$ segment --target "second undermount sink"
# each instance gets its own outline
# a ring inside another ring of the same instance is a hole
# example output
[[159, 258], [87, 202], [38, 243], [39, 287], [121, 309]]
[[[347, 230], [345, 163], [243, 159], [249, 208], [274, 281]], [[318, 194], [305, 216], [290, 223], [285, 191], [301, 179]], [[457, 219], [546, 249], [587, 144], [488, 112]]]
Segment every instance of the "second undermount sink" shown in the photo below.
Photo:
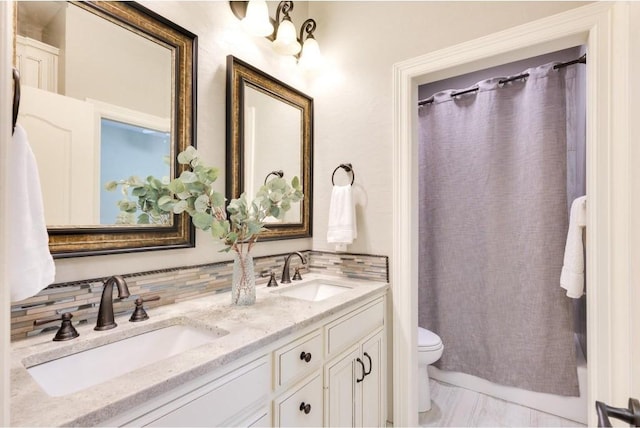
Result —
[[219, 329], [209, 330], [201, 329], [186, 325], [178, 324], [150, 331], [134, 336], [83, 351], [27, 368], [30, 374], [49, 396], [62, 396], [73, 393], [104, 382], [143, 367], [189, 350], [212, 342], [229, 333], [225, 330]]
[[326, 280], [317, 279], [300, 284], [284, 286], [287, 287], [273, 292], [285, 296], [310, 301], [317, 302], [342, 293], [351, 289], [351, 287], [340, 284], [336, 284]]

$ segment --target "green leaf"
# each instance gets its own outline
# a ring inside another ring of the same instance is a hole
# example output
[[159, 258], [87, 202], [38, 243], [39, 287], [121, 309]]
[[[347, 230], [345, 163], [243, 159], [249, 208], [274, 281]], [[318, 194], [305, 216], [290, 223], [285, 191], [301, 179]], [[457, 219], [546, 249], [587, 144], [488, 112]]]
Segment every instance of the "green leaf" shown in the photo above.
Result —
[[220, 239], [227, 234], [226, 230], [227, 231], [224, 224], [226, 222], [222, 222], [214, 221], [212, 224], [211, 229], [211, 233], [215, 238]]
[[143, 196], [147, 193], [147, 189], [144, 187], [134, 187], [131, 192], [132, 196], [137, 197]]
[[183, 212], [187, 209], [187, 203], [185, 200], [181, 200], [177, 202], [176, 202], [173, 207], [173, 211], [175, 214], [179, 214]]
[[177, 159], [180, 164], [190, 164], [193, 159], [197, 158], [198, 155], [196, 150], [193, 146], [189, 145], [184, 151], [179, 154], [178, 155]]
[[150, 224], [150, 218], [148, 214], [147, 213], [143, 213], [138, 216], [137, 221], [138, 224]]
[[195, 227], [204, 230], [211, 228], [214, 221], [213, 217], [209, 214], [201, 212], [197, 212], [192, 215], [192, 221]]
[[114, 191], [116, 190], [118, 185], [117, 181], [113, 180], [115, 181], [110, 181], [105, 184], [105, 190], [110, 191]]
[[179, 178], [173, 180], [169, 183], [168, 188], [172, 193], [178, 194], [183, 193], [186, 189], [185, 185]]
[[211, 205], [214, 207], [223, 207], [226, 199], [222, 193], [213, 191], [211, 195]]
[[204, 212], [208, 210], [210, 201], [208, 195], [201, 195], [195, 200], [194, 205], [195, 210], [199, 212]]
[[182, 182], [186, 184], [196, 182], [198, 178], [196, 174], [190, 171], [183, 171], [179, 177]]
[[269, 198], [271, 201], [277, 203], [281, 201], [283, 197], [283, 193], [280, 191], [274, 191], [270, 193]]
[[291, 187], [292, 187], [297, 190], [301, 189], [300, 182], [299, 178], [296, 176], [295, 175], [292, 179], [291, 183]]
[[168, 211], [172, 211], [175, 204], [176, 203], [172, 197], [166, 195], [159, 198], [157, 203], [159, 208], [163, 211], [168, 212]]

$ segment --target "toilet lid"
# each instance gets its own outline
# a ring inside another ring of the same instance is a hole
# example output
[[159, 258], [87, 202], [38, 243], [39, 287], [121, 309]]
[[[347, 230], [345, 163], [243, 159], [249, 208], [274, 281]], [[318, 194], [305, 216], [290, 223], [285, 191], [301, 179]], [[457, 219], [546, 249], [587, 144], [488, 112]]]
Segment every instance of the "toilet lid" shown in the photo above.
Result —
[[418, 327], [418, 347], [423, 348], [436, 348], [442, 346], [442, 341], [438, 335], [424, 328]]

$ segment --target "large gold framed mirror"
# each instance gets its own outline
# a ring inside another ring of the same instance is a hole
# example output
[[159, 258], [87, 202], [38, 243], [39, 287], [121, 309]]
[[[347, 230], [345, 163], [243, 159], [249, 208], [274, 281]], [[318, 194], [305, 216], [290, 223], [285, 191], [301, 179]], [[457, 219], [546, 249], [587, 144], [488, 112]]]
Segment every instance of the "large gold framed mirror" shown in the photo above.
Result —
[[134, 216], [124, 217], [117, 204], [123, 197], [135, 201], [135, 196], [105, 189], [106, 183], [136, 176], [143, 180], [150, 175], [170, 179], [180, 174], [183, 169], [176, 161], [177, 154], [195, 143], [197, 54], [197, 36], [135, 2], [107, 1], [68, 2], [30, 1], [17, 3], [16, 42], [16, 65], [21, 75], [22, 91], [18, 123], [25, 129], [38, 164], [51, 253], [56, 258], [190, 247], [195, 246], [195, 233], [188, 214], [170, 215], [162, 224], [138, 224]]
[[237, 198], [245, 191], [251, 200], [261, 186], [272, 176], [284, 177], [289, 182], [296, 175], [301, 181], [304, 199], [292, 207], [283, 220], [266, 223], [266, 232], [260, 233], [260, 240], [272, 240], [308, 237], [312, 236], [313, 102], [312, 98], [230, 54], [227, 58], [227, 134], [226, 195], [228, 200]]

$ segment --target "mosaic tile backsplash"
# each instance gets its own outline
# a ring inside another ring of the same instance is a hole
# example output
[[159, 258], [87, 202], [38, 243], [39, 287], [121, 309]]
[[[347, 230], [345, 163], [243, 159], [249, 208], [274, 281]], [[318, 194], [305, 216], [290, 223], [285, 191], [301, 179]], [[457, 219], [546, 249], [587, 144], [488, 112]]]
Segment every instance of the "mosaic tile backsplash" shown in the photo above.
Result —
[[[130, 291], [130, 297], [124, 300], [114, 299], [114, 312], [116, 316], [132, 312], [135, 299], [140, 296], [147, 297], [158, 294], [161, 300], [144, 303], [147, 309], [230, 290], [233, 262], [228, 261], [202, 265], [182, 267], [123, 275]], [[60, 325], [60, 321], [36, 327], [33, 321], [58, 317], [65, 312], [72, 312], [74, 324], [85, 323], [95, 323], [104, 282], [108, 278], [94, 278], [74, 282], [53, 284], [33, 297], [13, 304], [11, 308], [11, 340], [15, 341], [46, 332], [54, 333]], [[314, 251], [303, 251], [309, 264], [301, 269], [301, 273], [314, 272], [335, 276], [388, 282], [388, 258], [384, 256]], [[268, 277], [260, 277], [261, 273], [274, 271], [279, 281], [285, 254], [254, 258], [257, 284], [267, 283]], [[300, 266], [300, 261], [296, 258], [291, 258], [291, 267]]]

